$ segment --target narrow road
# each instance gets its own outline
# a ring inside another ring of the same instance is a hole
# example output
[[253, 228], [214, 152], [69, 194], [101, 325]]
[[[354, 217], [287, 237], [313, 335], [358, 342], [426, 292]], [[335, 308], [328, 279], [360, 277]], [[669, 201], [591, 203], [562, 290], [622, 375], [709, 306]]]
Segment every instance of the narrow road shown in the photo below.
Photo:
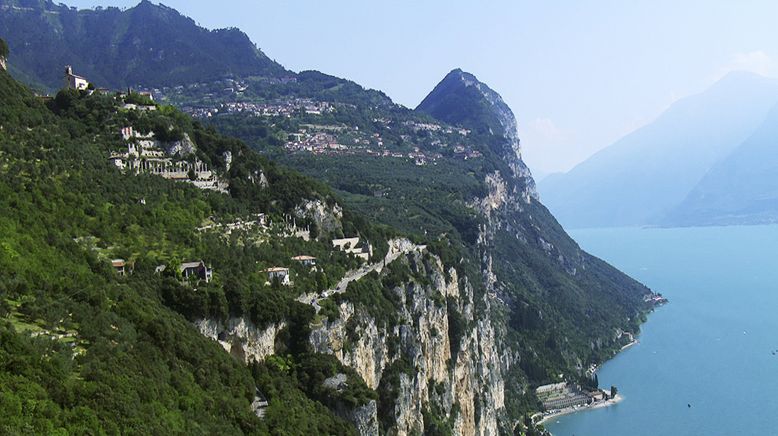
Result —
[[400, 257], [415, 251], [422, 251], [426, 249], [426, 245], [418, 245], [413, 243], [406, 239], [394, 239], [389, 241], [389, 251], [383, 260], [379, 262], [365, 265], [358, 269], [347, 272], [334, 288], [324, 291], [320, 294], [306, 294], [299, 297], [298, 301], [312, 305], [318, 314], [320, 307], [318, 304], [318, 300], [345, 292], [349, 283], [358, 280], [374, 271], [381, 272], [386, 265], [388, 265]]

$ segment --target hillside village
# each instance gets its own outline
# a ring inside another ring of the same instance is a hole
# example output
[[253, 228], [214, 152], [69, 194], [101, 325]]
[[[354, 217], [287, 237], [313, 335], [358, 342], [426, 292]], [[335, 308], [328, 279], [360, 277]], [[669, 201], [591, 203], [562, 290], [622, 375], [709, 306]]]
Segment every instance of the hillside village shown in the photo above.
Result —
[[[468, 137], [472, 131], [464, 128], [444, 125], [432, 121], [412, 119], [404, 120], [381, 115], [372, 118], [372, 127], [366, 129], [340, 120], [348, 120], [348, 114], [358, 110], [353, 104], [309, 98], [290, 97], [266, 99], [256, 97], [252, 92], [259, 93], [296, 82], [296, 80], [276, 80], [250, 81], [235, 79], [226, 79], [219, 81], [150, 89], [145, 91], [161, 101], [173, 102], [185, 112], [208, 123], [237, 116], [245, 123], [263, 123], [276, 128], [283, 124], [287, 130], [291, 120], [292, 129], [284, 131], [285, 141], [282, 148], [288, 153], [306, 153], [329, 156], [367, 156], [408, 160], [418, 165], [434, 164], [445, 156], [463, 160], [483, 158], [482, 153], [474, 147]], [[195, 104], [188, 100], [188, 94], [202, 92], [207, 90]]]
[[[180, 139], [171, 141], [160, 141], [153, 131], [143, 133], [131, 126], [124, 126], [119, 133], [125, 150], [111, 152], [108, 159], [116, 168], [125, 173], [155, 175], [167, 179], [191, 184], [200, 189], [228, 193], [229, 183], [196, 156], [197, 147], [186, 132]], [[282, 222], [275, 226], [264, 213], [255, 213], [248, 217], [225, 222], [216, 217], [212, 217], [196, 230], [202, 234], [213, 233], [228, 238], [237, 235], [247, 243], [265, 244], [275, 239], [298, 238], [306, 242], [311, 240], [310, 229], [298, 227], [293, 217], [287, 215]], [[210, 283], [214, 275], [214, 269], [203, 260], [186, 260], [175, 266], [175, 274], [186, 283]], [[373, 255], [373, 245], [357, 236], [331, 239], [332, 250], [342, 252], [366, 264]], [[123, 101], [119, 108], [126, 111], [154, 111], [158, 108], [153, 102], [153, 96], [147, 92], [142, 93], [140, 101], [127, 98], [131, 92], [118, 94], [118, 98]], [[283, 286], [294, 286], [289, 266], [274, 265], [260, 270], [266, 277], [266, 285], [277, 283]], [[68, 65], [65, 69], [64, 81], [66, 88], [90, 94], [98, 90], [84, 77], [74, 74], [72, 67]], [[118, 276], [125, 276], [133, 274], [135, 264], [134, 259], [114, 258], [109, 261]], [[299, 254], [288, 259], [292, 264], [296, 263], [317, 271], [317, 258], [306, 254]], [[310, 111], [316, 112], [329, 110], [327, 105], [314, 105], [309, 101], [303, 101]], [[232, 165], [232, 154], [228, 151], [222, 154], [226, 172]], [[169, 265], [163, 263], [155, 268], [155, 274], [166, 274], [170, 272]], [[340, 130], [307, 124], [306, 129], [332, 131]], [[335, 137], [322, 132], [316, 139], [330, 139]], [[260, 186], [267, 186], [267, 181], [263, 179]], [[145, 204], [145, 198], [140, 201]]]
[[[120, 129], [121, 138], [126, 147], [126, 151], [113, 151], [108, 158], [120, 171], [136, 174], [143, 173], [157, 175], [167, 179], [189, 183], [201, 189], [227, 193], [228, 183], [211, 168], [196, 156], [196, 146], [188, 134], [184, 133], [182, 138], [172, 141], [162, 141], [156, 138], [153, 131], [142, 133], [130, 125]], [[122, 99], [121, 109], [128, 111], [156, 111], [157, 107], [153, 102], [153, 95], [149, 92], [136, 93], [140, 98], [129, 98], [133, 93], [129, 89], [127, 93], [118, 93], [117, 98]], [[95, 88], [87, 79], [74, 73], [72, 66], [67, 65], [64, 71], [64, 84], [67, 89], [91, 93], [97, 91], [107, 92], [107, 90]], [[225, 152], [222, 157], [225, 163], [225, 172], [229, 171], [232, 160], [231, 152]]]
[[[127, 147], [127, 151], [121, 153], [115, 152], [110, 155], [109, 159], [116, 167], [125, 172], [155, 174], [167, 179], [190, 183], [201, 189], [207, 189], [227, 193], [228, 183], [219, 177], [216, 173], [194, 155], [195, 145], [186, 133], [181, 141], [166, 143], [154, 139], [154, 132], [142, 133], [136, 131], [131, 125], [121, 129], [121, 136]], [[226, 171], [228, 171], [232, 161], [231, 153], [227, 152], [223, 155], [226, 164]]]

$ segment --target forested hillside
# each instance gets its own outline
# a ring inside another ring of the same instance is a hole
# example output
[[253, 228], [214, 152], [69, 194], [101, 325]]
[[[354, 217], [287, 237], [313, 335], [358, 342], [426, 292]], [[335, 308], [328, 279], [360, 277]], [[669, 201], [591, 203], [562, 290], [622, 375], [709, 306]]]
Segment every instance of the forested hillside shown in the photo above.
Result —
[[[139, 80], [158, 102], [175, 104], [191, 116], [139, 94], [66, 90], [51, 98], [37, 97], [3, 72], [2, 142], [4, 243], [0, 263], [3, 330], [12, 340], [3, 342], [2, 374], [20, 387], [7, 390], [10, 433], [77, 427], [126, 433], [453, 434], [538, 434], [529, 417], [542, 408], [532, 388], [550, 382], [593, 383], [590, 367], [610, 357], [625, 344], [654, 305], [651, 291], [578, 247], [538, 200], [531, 175], [521, 159], [515, 116], [495, 91], [460, 69], [451, 72], [416, 111], [397, 105], [382, 93], [316, 71], [297, 74], [238, 72], [240, 63], [221, 58], [220, 69], [188, 83], [192, 70], [171, 68], [171, 63], [190, 66], [190, 51], [172, 50], [157, 58], [109, 59], [113, 71], [97, 66], [100, 55], [86, 51], [60, 58], [14, 51], [28, 33], [13, 33], [9, 68], [17, 77], [30, 78], [24, 71], [61, 71], [60, 63], [73, 64], [97, 88]], [[223, 33], [204, 31], [168, 8], [144, 2], [131, 10], [69, 11], [49, 18], [74, 15], [100, 28], [141, 13], [170, 18], [163, 31], [173, 43], [196, 30], [206, 51], [216, 57]], [[15, 13], [31, 17], [53, 4], [18, 1], [0, 8], [4, 26], [16, 28]], [[52, 410], [48, 418], [22, 411], [32, 398]], [[50, 20], [28, 20], [26, 32], [49, 33]], [[126, 36], [148, 28], [130, 19], [117, 28]], [[186, 266], [203, 260], [202, 277], [187, 278]], [[177, 168], [189, 168], [186, 178], [164, 179]], [[134, 67], [162, 75], [131, 76]], [[59, 372], [44, 368], [55, 354]], [[84, 25], [85, 37], [103, 34]]]
[[[277, 284], [264, 284], [259, 266], [285, 262], [299, 250], [322, 255], [322, 276], [298, 279], [304, 287], [327, 286], [356, 261], [319, 243], [279, 237], [275, 243], [245, 246], [237, 235], [228, 240], [216, 233], [200, 232], [196, 229], [209, 220], [228, 220], [259, 210], [278, 220], [303, 198], [329, 200], [327, 191], [315, 183], [275, 167], [234, 140], [223, 138], [168, 107], [149, 115], [119, 110], [116, 96], [63, 91], [46, 104], [0, 70], [0, 226], [3, 235], [0, 253], [0, 430], [3, 434], [108, 433], [222, 434], [279, 432], [294, 433], [352, 433], [353, 427], [331, 413], [322, 403], [308, 398], [317, 387], [303, 380], [346, 371], [328, 357], [311, 355], [304, 336], [290, 335], [283, 345], [288, 357], [247, 367], [224, 352], [218, 344], [200, 335], [188, 320], [206, 316], [217, 318], [246, 313], [259, 325], [283, 318], [305, 330], [314, 312]], [[118, 128], [126, 123], [165, 124], [193, 135], [203, 159], [214, 159], [228, 148], [243, 158], [230, 171], [232, 196], [208, 192], [154, 176], [122, 174], [106, 159], [111, 148], [119, 146]], [[155, 265], [173, 266], [190, 259], [203, 259], [216, 270], [212, 283], [189, 283], [172, 273], [155, 275]], [[361, 390], [357, 377], [343, 395], [320, 393], [331, 403], [364, 401], [374, 394]], [[255, 170], [264, 171], [273, 189], [249, 189], [238, 181]], [[250, 407], [258, 387], [271, 402], [263, 421], [253, 414]], [[132, 274], [121, 276], [111, 267], [111, 259], [120, 257], [132, 264]]]
[[12, 72], [30, 83], [39, 84], [46, 88], [55, 90], [62, 86], [62, 71], [65, 65], [77, 65], [79, 73], [106, 87], [115, 88], [142, 85], [175, 85], [206, 81], [235, 76], [283, 77], [291, 74], [260, 51], [241, 31], [235, 29], [205, 30], [173, 9], [143, 1], [135, 7], [125, 10], [113, 7], [90, 10], [79, 10], [47, 0], [1, 0], [0, 5], [0, 32], [9, 43], [13, 55]]

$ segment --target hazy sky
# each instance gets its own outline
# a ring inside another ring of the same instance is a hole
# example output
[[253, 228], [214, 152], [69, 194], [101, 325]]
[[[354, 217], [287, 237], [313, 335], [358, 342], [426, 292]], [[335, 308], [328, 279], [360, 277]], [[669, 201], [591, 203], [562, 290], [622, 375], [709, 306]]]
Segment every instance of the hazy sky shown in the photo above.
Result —
[[[678, 98], [699, 92], [730, 70], [748, 70], [771, 76], [778, 74], [778, 2], [753, 0], [539, 1], [398, 0], [378, 2], [366, 0], [223, 0], [171, 0], [163, 1], [208, 28], [240, 27], [265, 53], [292, 70], [316, 69], [385, 91], [395, 101], [414, 108], [449, 70], [459, 67], [474, 74], [502, 95], [518, 118], [525, 159], [536, 174], [566, 170], [616, 139], [655, 118], [661, 111]], [[81, 7], [134, 5], [137, 1], [113, 0], [66, 0], [67, 4]]]

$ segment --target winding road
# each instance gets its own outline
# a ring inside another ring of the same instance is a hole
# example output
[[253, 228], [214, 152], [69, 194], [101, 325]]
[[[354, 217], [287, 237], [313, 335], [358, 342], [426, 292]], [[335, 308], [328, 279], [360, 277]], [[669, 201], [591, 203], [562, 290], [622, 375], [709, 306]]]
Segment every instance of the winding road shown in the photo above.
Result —
[[389, 241], [389, 250], [383, 260], [379, 262], [371, 264], [367, 264], [358, 269], [347, 272], [334, 288], [326, 290], [319, 294], [311, 293], [302, 295], [296, 300], [303, 303], [312, 305], [318, 314], [320, 308], [318, 301], [321, 299], [345, 292], [349, 283], [358, 280], [374, 271], [381, 272], [385, 266], [390, 264], [401, 256], [417, 251], [421, 252], [426, 249], [426, 245], [417, 245], [406, 239], [394, 239]]

